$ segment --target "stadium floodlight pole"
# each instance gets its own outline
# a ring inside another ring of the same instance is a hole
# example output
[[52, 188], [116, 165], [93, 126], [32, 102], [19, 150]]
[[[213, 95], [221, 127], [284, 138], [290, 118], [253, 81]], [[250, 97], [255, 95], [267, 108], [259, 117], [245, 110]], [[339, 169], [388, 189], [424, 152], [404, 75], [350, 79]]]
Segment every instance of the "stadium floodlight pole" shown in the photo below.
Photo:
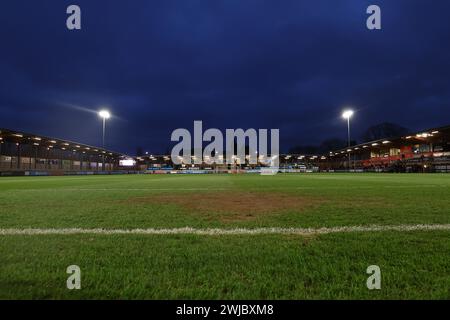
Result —
[[[354, 114], [353, 110], [347, 109], [349, 110], [345, 110], [342, 114], [342, 117], [347, 120], [348, 136], [348, 148], [350, 149], [351, 144], [350, 137], [350, 119], [353, 115]], [[348, 168], [350, 172], [350, 151], [348, 151]]]
[[109, 112], [110, 111], [105, 110], [101, 110], [98, 114], [103, 120], [103, 132], [102, 143], [102, 147], [105, 148], [105, 136], [106, 124], [106, 120], [110, 118], [111, 116]]

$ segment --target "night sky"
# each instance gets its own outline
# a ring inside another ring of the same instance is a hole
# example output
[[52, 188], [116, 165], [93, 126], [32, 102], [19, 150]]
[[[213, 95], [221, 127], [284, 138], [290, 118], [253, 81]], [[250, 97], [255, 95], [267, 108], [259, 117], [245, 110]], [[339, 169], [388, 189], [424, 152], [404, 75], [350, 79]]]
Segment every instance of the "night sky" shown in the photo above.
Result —
[[[346, 122], [339, 117], [343, 108], [350, 105], [356, 112], [352, 120], [353, 136], [358, 139], [368, 126], [387, 121], [415, 130], [450, 124], [450, 0], [392, 0], [386, 1], [338, 0], [200, 0], [117, 1], [107, 0], [41, 0], [37, 1], [3, 0], [0, 9], [0, 127], [68, 139], [93, 145], [101, 145], [101, 121], [95, 112], [105, 105], [114, 115], [107, 126], [107, 147], [114, 150], [134, 154], [138, 146], [151, 153], [163, 153], [171, 147], [170, 134], [176, 128], [192, 128], [194, 120], [203, 120], [204, 128], [279, 128], [282, 152], [296, 145], [319, 143], [326, 138], [346, 138]], [[66, 27], [66, 7], [71, 4], [80, 5], [82, 12], [82, 31], [69, 31]], [[371, 4], [380, 5], [382, 12], [382, 31], [371, 31], [366, 28], [366, 7]]]

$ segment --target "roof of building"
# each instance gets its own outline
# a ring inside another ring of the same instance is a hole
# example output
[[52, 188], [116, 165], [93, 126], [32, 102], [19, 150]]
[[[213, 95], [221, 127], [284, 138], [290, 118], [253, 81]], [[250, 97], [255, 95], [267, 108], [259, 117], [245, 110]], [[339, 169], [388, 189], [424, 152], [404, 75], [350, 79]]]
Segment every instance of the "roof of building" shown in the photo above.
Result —
[[10, 129], [0, 128], [0, 140], [8, 141], [12, 141], [21, 144], [33, 144], [37, 146], [44, 146], [50, 148], [55, 148], [55, 149], [81, 151], [87, 154], [92, 154], [101, 155], [103, 154], [115, 157], [124, 157], [128, 156], [122, 153], [109, 150], [104, 148], [98, 147], [63, 139], [47, 137], [47, 136], [32, 134]]

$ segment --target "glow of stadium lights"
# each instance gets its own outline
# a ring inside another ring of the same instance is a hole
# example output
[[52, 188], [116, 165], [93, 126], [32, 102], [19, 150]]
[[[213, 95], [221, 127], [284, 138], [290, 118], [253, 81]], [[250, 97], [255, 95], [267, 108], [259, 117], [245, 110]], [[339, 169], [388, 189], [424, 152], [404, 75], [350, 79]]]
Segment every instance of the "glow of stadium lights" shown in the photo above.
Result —
[[53, 144], [56, 144], [56, 142], [57, 141], [53, 140], [48, 141]]
[[368, 148], [368, 146], [366, 145], [364, 145], [363, 148]]
[[41, 141], [42, 139], [38, 137], [34, 137], [33, 139], [37, 141]]
[[432, 131], [432, 134], [436, 134], [440, 132], [439, 131]]
[[[351, 145], [350, 136], [350, 119], [353, 115], [354, 114], [353, 110], [347, 109], [348, 110], [344, 110], [342, 114], [343, 119], [347, 120], [348, 142], [348, 147], [352, 146]], [[350, 153], [348, 153], [348, 168], [350, 171]]]
[[21, 138], [24, 136], [20, 134], [12, 134], [15, 136]]
[[104, 110], [100, 110], [102, 111], [98, 111], [100, 112], [98, 113], [100, 117], [105, 119], [109, 119], [111, 116], [109, 112], [110, 111]]
[[411, 136], [407, 136], [406, 139], [411, 139], [413, 137]]
[[428, 138], [426, 137], [432, 136], [428, 133], [422, 133], [420, 134], [416, 134], [417, 137]]
[[379, 144], [377, 143], [373, 143], [372, 146], [377, 146]]
[[39, 146], [39, 143], [33, 143], [33, 145], [38, 146]]
[[391, 142], [386, 140], [381, 143], [385, 144], [389, 144]]
[[102, 138], [103, 148], [105, 147], [105, 136], [106, 124], [106, 120], [110, 118], [111, 116], [110, 112], [106, 110], [102, 110], [97, 114], [102, 118], [103, 124], [103, 134]]
[[353, 110], [346, 110], [342, 113], [342, 117], [347, 120], [348, 119], [350, 119], [353, 115], [354, 114]]

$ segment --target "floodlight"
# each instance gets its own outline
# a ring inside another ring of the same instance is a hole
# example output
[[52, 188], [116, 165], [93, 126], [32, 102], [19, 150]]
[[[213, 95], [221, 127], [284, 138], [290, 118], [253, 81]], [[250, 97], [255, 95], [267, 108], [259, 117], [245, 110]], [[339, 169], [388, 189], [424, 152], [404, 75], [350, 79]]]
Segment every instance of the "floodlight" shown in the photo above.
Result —
[[352, 117], [354, 113], [352, 110], [346, 110], [342, 113], [342, 117], [345, 119], [348, 119]]
[[109, 111], [105, 110], [102, 110], [98, 113], [101, 118], [108, 119], [111, 117], [111, 113], [110, 115]]

